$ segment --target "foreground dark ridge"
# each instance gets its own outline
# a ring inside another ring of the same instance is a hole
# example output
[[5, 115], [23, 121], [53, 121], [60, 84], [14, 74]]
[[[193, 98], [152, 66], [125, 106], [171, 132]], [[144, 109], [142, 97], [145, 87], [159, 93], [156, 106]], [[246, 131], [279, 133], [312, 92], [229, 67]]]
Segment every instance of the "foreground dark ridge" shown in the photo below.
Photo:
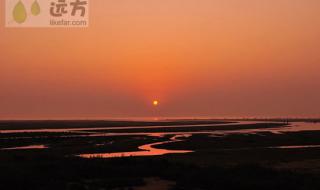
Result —
[[218, 167], [212, 166], [204, 167], [188, 164], [178, 163], [169, 159], [147, 158], [123, 158], [112, 160], [105, 160], [101, 159], [87, 160], [69, 158], [67, 159], [57, 159], [30, 157], [16, 157], [14, 161], [6, 162], [6, 164], [0, 163], [0, 189], [21, 190], [78, 190], [125, 189], [131, 189], [135, 186], [140, 186], [144, 185], [144, 179], [150, 177], [157, 177], [174, 182], [173, 190], [194, 190], [198, 189], [233, 190], [241, 189], [254, 190], [287, 189], [294, 190], [315, 190], [320, 188], [320, 181], [318, 175], [296, 173], [284, 170], [276, 170], [257, 165], [241, 165], [229, 167]]

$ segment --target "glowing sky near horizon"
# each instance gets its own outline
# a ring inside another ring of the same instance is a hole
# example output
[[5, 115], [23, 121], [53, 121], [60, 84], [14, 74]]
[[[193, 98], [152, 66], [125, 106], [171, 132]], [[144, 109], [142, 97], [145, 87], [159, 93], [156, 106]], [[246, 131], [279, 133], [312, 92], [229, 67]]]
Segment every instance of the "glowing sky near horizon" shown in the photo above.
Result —
[[[79, 29], [53, 28], [14, 29], [4, 28], [4, 14], [0, 14], [0, 118], [35, 118], [120, 117], [197, 116], [230, 117], [234, 116], [271, 117], [291, 116], [320, 117], [320, 0], [137, 0], [93, 0], [90, 9], [90, 27]], [[156, 99], [162, 103], [155, 109], [151, 102]], [[4, 2], [0, 1], [0, 11], [4, 10]]]

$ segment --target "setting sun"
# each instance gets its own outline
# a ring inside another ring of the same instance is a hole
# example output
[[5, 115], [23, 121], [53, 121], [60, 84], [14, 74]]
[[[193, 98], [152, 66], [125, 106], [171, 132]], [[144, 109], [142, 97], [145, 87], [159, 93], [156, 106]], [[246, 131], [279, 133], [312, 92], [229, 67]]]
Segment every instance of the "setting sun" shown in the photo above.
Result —
[[159, 105], [159, 101], [155, 100], [153, 102], [153, 106], [158, 106]]

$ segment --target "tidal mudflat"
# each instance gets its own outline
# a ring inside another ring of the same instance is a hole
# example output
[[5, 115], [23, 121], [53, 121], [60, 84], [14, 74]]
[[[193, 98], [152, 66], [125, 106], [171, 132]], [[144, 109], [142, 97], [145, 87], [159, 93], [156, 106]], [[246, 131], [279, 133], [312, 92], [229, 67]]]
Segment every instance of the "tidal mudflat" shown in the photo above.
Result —
[[156, 185], [165, 189], [280, 189], [319, 189], [320, 159], [320, 123], [302, 122], [262, 121], [192, 120], [179, 120], [177, 121], [132, 121], [40, 121], [0, 122], [0, 185], [0, 189], [122, 189], [139, 189], [150, 188], [150, 184], [164, 183], [167, 185]]

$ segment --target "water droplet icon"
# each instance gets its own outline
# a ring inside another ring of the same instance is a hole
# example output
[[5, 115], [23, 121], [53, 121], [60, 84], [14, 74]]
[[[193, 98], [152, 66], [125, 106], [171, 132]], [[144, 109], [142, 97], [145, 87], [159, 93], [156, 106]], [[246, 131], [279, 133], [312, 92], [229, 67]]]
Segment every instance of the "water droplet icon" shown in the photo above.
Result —
[[31, 7], [31, 11], [32, 15], [36, 16], [40, 14], [41, 11], [39, 3], [36, 1], [38, 0], [34, 1], [34, 2]]
[[27, 17], [27, 13], [24, 5], [20, 0], [15, 6], [13, 10], [13, 17], [16, 22], [20, 24], [24, 23]]

